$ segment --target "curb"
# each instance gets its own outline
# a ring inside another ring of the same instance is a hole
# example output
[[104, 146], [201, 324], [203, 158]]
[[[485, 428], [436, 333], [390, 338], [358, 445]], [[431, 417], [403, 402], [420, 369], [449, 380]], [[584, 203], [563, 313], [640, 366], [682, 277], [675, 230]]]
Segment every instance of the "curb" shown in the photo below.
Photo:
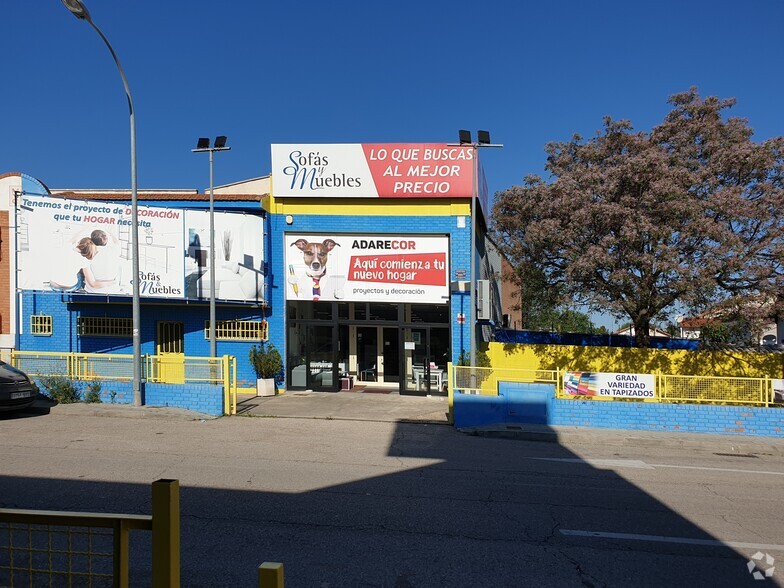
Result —
[[64, 415], [145, 419], [163, 419], [180, 418], [184, 420], [201, 421], [217, 419], [221, 417], [175, 407], [147, 406], [138, 407], [133, 405], [113, 404], [96, 404], [75, 403], [71, 404], [58, 404], [48, 408], [53, 414]]
[[755, 455], [771, 455], [784, 456], [784, 438], [688, 433], [641, 431], [617, 429], [545, 426], [511, 424], [506, 425], [502, 424], [497, 426], [461, 428], [457, 431], [468, 435], [481, 437], [556, 443], [564, 445], [601, 445], [641, 447], [658, 447], [684, 449], [714, 453], [724, 453], [730, 456]]

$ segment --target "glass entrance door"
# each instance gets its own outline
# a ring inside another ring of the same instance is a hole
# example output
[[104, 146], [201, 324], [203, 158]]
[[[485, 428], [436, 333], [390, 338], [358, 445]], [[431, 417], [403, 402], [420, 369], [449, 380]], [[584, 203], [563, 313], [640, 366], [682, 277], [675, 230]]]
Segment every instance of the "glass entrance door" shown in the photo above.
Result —
[[336, 391], [339, 387], [339, 378], [340, 366], [338, 360], [338, 345], [336, 339], [336, 330], [330, 325], [300, 324], [289, 328], [288, 355], [289, 384], [292, 389], [310, 389], [318, 391]]
[[385, 327], [383, 330], [383, 352], [382, 357], [383, 363], [382, 367], [383, 379], [384, 382], [400, 382], [400, 376], [399, 331], [398, 327]]
[[446, 364], [449, 360], [449, 336], [448, 329], [444, 328], [426, 326], [415, 328], [403, 328], [405, 338], [403, 347], [405, 352], [403, 364], [405, 369], [405, 378], [400, 390], [414, 394], [444, 394], [447, 378]]
[[335, 340], [336, 331], [332, 326], [308, 325], [307, 330], [307, 342], [306, 346], [307, 363], [309, 367], [309, 388], [318, 391], [333, 391], [339, 389], [338, 346]]

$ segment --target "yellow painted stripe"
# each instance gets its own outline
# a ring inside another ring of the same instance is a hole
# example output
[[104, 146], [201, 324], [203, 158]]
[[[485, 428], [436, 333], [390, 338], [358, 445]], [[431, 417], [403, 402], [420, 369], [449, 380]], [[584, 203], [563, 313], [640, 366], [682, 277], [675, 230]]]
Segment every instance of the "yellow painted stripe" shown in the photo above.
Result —
[[297, 198], [277, 199], [271, 197], [264, 203], [266, 209], [275, 214], [290, 214], [362, 216], [470, 216], [470, 199], [439, 199], [435, 198], [421, 199], [348, 198], [344, 199]]

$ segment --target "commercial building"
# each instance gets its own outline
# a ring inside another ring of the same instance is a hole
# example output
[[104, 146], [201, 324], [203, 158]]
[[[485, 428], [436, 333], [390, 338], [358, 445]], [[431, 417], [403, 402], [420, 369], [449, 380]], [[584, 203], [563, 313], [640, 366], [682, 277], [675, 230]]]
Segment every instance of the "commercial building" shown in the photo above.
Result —
[[[415, 394], [443, 392], [446, 363], [469, 357], [471, 336], [470, 283], [479, 281], [477, 341], [489, 340], [490, 326], [499, 322], [499, 259], [485, 237], [486, 185], [473, 147], [439, 144], [329, 145], [273, 145], [271, 176], [215, 188], [215, 218], [217, 355], [236, 356], [239, 387], [251, 388], [256, 382], [247, 358], [250, 346], [266, 339], [281, 350], [286, 367], [280, 383], [287, 389], [336, 390], [361, 380]], [[0, 308], [0, 347], [27, 350], [108, 353], [131, 353], [130, 195], [127, 190], [50, 190], [40, 181], [22, 173], [0, 175], [0, 230], [2, 234], [0, 286], [8, 295]], [[208, 230], [208, 196], [193, 190], [138, 191], [142, 354], [203, 357], [209, 353], [209, 249], [214, 244]], [[476, 232], [476, 273], [471, 271], [472, 230]], [[84, 275], [107, 273], [106, 265], [118, 268], [112, 276]]]

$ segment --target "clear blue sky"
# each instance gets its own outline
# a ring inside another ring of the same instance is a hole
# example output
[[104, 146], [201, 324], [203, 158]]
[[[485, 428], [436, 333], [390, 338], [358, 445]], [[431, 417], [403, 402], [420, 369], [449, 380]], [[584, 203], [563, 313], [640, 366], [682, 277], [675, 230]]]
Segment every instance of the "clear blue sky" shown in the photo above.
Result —
[[[648, 130], [668, 112], [667, 96], [696, 85], [702, 94], [738, 98], [733, 114], [748, 118], [759, 140], [784, 134], [784, 33], [784, 3], [779, 0], [728, 1], [710, 0], [522, 2], [518, 0], [442, 0], [261, 2], [257, 0], [86, 0], [93, 18], [117, 51], [133, 91], [138, 127], [139, 188], [207, 188], [209, 181], [207, 155], [190, 153], [198, 136], [227, 135], [232, 151], [216, 155], [215, 183], [222, 184], [267, 174], [270, 170], [270, 144], [296, 142], [451, 142], [459, 129], [485, 129], [506, 148], [483, 153], [491, 194], [520, 182], [527, 173], [543, 174], [545, 142], [567, 140], [576, 132], [588, 137], [601, 127], [603, 115], [630, 119], [637, 129]], [[0, 172], [19, 171], [35, 176], [53, 188], [113, 188], [129, 186], [128, 112], [120, 79], [108, 51], [90, 26], [75, 19], [58, 0], [2, 0], [3, 33], [0, 37], [3, 72]]]
[[[779, 0], [758, 0], [740, 3], [721, 0], [550, 2], [432, 0], [297, 2], [174, 0], [86, 0], [94, 20], [116, 49], [130, 82], [137, 114], [139, 188], [205, 188], [209, 182], [207, 156], [190, 153], [197, 137], [226, 134], [233, 151], [215, 156], [217, 185], [270, 173], [270, 143], [305, 142], [444, 142], [456, 140], [457, 129], [485, 129], [506, 148], [483, 153], [491, 193], [517, 183], [528, 173], [543, 173], [545, 142], [568, 139], [576, 131], [587, 137], [600, 128], [603, 115], [630, 119], [637, 129], [648, 130], [668, 112], [667, 96], [696, 84], [702, 93], [739, 99], [734, 112], [749, 119], [758, 139], [784, 134], [784, 33], [784, 4]], [[0, 45], [4, 73], [0, 172], [25, 171], [53, 187], [111, 188], [129, 186], [128, 115], [120, 78], [106, 48], [88, 24], [76, 20], [58, 0], [3, 0]]]

